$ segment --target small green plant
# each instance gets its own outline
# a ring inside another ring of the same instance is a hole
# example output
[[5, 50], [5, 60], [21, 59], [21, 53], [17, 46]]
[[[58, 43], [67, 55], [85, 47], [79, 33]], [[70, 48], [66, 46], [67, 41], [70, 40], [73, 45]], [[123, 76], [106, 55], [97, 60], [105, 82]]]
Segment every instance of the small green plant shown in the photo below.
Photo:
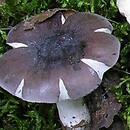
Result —
[[129, 103], [130, 97], [130, 76], [123, 76], [125, 77], [121, 78], [121, 81], [119, 85], [114, 88], [114, 91], [118, 100], [122, 105], [123, 107], [122, 106], [122, 111], [121, 115], [122, 119], [124, 119], [126, 122], [129, 129], [130, 129], [130, 101]]

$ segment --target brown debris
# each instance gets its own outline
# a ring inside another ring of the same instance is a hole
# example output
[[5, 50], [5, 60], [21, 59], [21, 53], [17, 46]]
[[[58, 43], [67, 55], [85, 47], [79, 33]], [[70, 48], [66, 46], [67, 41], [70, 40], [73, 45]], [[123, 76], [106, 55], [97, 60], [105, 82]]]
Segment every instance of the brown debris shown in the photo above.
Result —
[[60, 11], [62, 11], [65, 17], [67, 18], [76, 12], [75, 10], [66, 9], [58, 8], [54, 8], [56, 9], [52, 9], [45, 11], [42, 12], [42, 13], [35, 16], [34, 16], [30, 19], [24, 23], [24, 30], [29, 30], [33, 29], [36, 23], [40, 23], [51, 17], [55, 14]]
[[118, 103], [113, 93], [102, 91], [104, 90], [100, 87], [90, 95], [89, 100], [90, 100], [89, 103], [89, 108], [91, 115], [91, 130], [98, 130], [103, 127], [108, 128], [113, 122], [114, 116], [118, 114], [118, 113], [121, 108], [121, 104]]
[[[114, 122], [112, 124], [107, 130], [125, 130], [125, 126], [122, 121], [119, 117], [115, 117]], [[105, 130], [107, 129], [102, 129]]]
[[1, 5], [5, 4], [5, 0], [0, 0], [0, 5]]

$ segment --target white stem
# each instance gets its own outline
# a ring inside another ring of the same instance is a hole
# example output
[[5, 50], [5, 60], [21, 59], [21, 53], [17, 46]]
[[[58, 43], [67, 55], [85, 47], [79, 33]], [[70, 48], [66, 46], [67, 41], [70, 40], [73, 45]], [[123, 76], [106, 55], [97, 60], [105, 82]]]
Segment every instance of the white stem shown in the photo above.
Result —
[[90, 122], [90, 116], [89, 111], [85, 104], [84, 103], [82, 98], [75, 100], [66, 100], [60, 101], [57, 103], [58, 113], [59, 111], [59, 116], [61, 121], [64, 126], [64, 127], [71, 128], [73, 129], [71, 130], [85, 130], [83, 129], [87, 127], [85, 126], [88, 126]]

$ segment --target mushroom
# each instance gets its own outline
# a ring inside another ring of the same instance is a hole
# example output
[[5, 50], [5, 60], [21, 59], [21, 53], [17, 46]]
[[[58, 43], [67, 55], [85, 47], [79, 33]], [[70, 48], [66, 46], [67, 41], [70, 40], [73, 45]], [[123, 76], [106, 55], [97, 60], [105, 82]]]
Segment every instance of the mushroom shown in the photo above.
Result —
[[117, 6], [121, 14], [125, 16], [129, 24], [130, 22], [130, 0], [117, 0]]
[[30, 102], [49, 103], [56, 103], [58, 110], [60, 119], [63, 125], [67, 129], [82, 130], [89, 126], [91, 119], [88, 108], [84, 102], [83, 97], [89, 94], [99, 86], [103, 77], [104, 72], [111, 68], [118, 60], [120, 47], [119, 41], [115, 37], [110, 34], [112, 31], [112, 26], [107, 19], [99, 15], [83, 12], [77, 12], [73, 10], [63, 9], [54, 9], [42, 13], [31, 18], [31, 19], [22, 22], [17, 25], [10, 31], [8, 35], [7, 44], [14, 48], [4, 54], [0, 59], [0, 84], [2, 88], [6, 90], [13, 95]]

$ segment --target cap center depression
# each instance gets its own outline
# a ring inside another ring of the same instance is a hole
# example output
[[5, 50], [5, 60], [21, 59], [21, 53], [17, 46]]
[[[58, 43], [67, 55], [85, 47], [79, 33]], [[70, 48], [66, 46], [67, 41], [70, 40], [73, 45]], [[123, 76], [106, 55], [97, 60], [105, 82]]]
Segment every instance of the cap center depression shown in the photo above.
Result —
[[56, 35], [51, 36], [44, 39], [42, 43], [40, 40], [40, 44], [36, 44], [35, 47], [37, 51], [38, 61], [43, 62], [46, 66], [50, 66], [52, 64], [68, 64], [70, 65], [79, 63], [81, 58], [84, 56], [84, 48], [86, 47], [84, 42], [77, 40], [77, 39], [74, 33], [70, 32], [72, 33], [59, 32], [61, 33], [56, 33]]

